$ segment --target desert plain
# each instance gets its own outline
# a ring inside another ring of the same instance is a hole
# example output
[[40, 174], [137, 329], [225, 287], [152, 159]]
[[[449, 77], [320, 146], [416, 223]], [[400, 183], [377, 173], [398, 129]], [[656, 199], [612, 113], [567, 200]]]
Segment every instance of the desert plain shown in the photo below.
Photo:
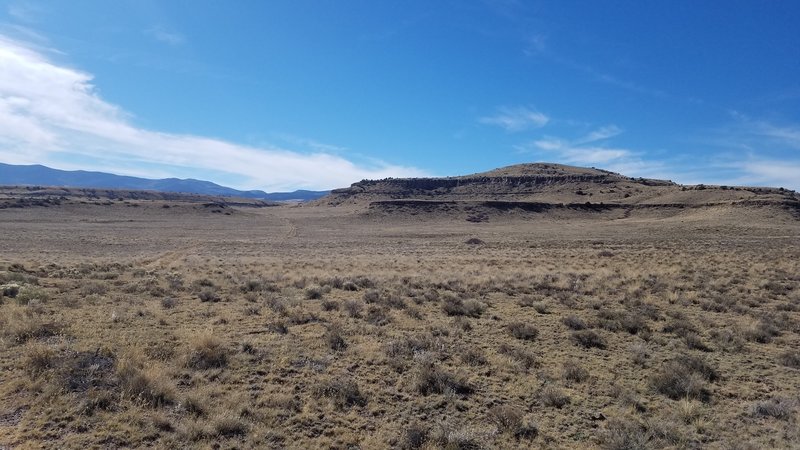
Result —
[[313, 448], [362, 449], [593, 448], [616, 449], [679, 448], [758, 449], [800, 447], [800, 196], [789, 190], [677, 185], [569, 167], [525, 166], [442, 182], [392, 180], [358, 183], [315, 202], [280, 204], [96, 190], [2, 189], [0, 205], [0, 448]]

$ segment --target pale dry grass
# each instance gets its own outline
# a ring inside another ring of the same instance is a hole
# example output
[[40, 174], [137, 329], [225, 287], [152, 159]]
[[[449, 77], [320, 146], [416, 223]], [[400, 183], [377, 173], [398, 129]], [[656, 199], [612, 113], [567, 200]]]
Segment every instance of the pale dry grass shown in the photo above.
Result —
[[[687, 214], [687, 224], [668, 218], [642, 218], [636, 223], [601, 223], [590, 230], [573, 220], [531, 223], [510, 218], [479, 223], [419, 217], [394, 223], [333, 210], [291, 208], [208, 216], [190, 206], [164, 209], [143, 204], [130, 219], [153, 218], [125, 228], [140, 245], [115, 247], [110, 254], [100, 244], [117, 238], [113, 224], [91, 236], [99, 245], [76, 257], [58, 230], [66, 225], [79, 236], [83, 225], [44, 215], [30, 227], [26, 250], [3, 254], [0, 279], [20, 285], [17, 293], [0, 302], [0, 446], [38, 446], [59, 438], [65, 447], [156, 447], [417, 448], [654, 448], [795, 447], [800, 444], [798, 417], [800, 322], [800, 250], [783, 237], [798, 231], [791, 223], [779, 228], [742, 228], [741, 221], [716, 221], [713, 230], [704, 228], [706, 221]], [[174, 230], [200, 219], [207, 220], [189, 241]], [[3, 241], [11, 251], [21, 237], [6, 223]], [[76, 217], [111, 215], [98, 207], [84, 207]], [[125, 206], [112, 206], [121, 220], [127, 218]], [[478, 235], [481, 245], [463, 244]]]

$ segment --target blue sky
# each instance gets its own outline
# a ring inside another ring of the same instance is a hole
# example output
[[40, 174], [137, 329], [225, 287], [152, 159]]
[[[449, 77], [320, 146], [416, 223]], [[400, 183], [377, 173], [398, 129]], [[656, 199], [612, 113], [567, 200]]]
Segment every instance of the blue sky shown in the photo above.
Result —
[[63, 169], [88, 169], [155, 178], [170, 176], [206, 179], [234, 187], [272, 190], [340, 188], [363, 178], [466, 174], [522, 162], [547, 161], [604, 168], [635, 176], [665, 178], [684, 183], [768, 185], [800, 189], [800, 3], [792, 1], [456, 1], [221, 1], [77, 0], [66, 2], [0, 0], [0, 162], [23, 164], [39, 163]]

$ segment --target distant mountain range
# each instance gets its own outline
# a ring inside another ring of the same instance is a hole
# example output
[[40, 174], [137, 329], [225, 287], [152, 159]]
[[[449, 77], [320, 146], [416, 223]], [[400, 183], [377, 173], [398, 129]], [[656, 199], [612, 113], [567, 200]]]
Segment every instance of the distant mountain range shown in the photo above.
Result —
[[59, 170], [40, 165], [13, 165], [0, 163], [0, 185], [34, 185], [60, 187], [95, 188], [141, 190], [199, 194], [206, 195], [260, 199], [275, 201], [288, 201], [292, 200], [303, 201], [315, 200], [327, 195], [330, 191], [320, 191], [298, 190], [291, 192], [279, 192], [269, 193], [259, 190], [242, 191], [201, 180], [172, 178], [160, 179], [150, 179], [117, 175], [108, 173], [78, 170], [74, 171]]

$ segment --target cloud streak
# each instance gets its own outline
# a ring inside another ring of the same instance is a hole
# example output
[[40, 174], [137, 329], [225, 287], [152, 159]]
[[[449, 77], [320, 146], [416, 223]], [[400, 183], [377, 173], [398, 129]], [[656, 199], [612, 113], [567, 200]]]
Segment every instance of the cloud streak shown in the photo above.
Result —
[[498, 126], [510, 132], [518, 132], [533, 128], [541, 128], [548, 124], [550, 118], [544, 114], [528, 107], [518, 107], [509, 107], [499, 108], [498, 113], [492, 116], [479, 118], [479, 122], [486, 125], [491, 125]]
[[631, 176], [638, 176], [667, 178], [664, 164], [657, 161], [644, 161], [638, 152], [626, 148], [607, 146], [603, 142], [622, 133], [622, 129], [614, 125], [607, 125], [593, 130], [583, 136], [573, 139], [566, 139], [548, 136], [517, 146], [517, 150], [524, 153], [547, 154], [546, 158], [554, 158], [560, 162], [573, 165], [599, 167]]
[[0, 161], [21, 164], [39, 163], [62, 167], [75, 165], [92, 170], [107, 170], [112, 167], [116, 173], [142, 176], [149, 172], [160, 175], [165, 173], [183, 176], [204, 177], [238, 188], [280, 190], [300, 188], [321, 189], [340, 187], [365, 178], [424, 176], [424, 172], [418, 169], [379, 162], [359, 164], [321, 148], [304, 153], [269, 145], [255, 147], [194, 135], [170, 133], [142, 128], [133, 124], [130, 115], [121, 108], [102, 99], [93, 87], [91, 74], [51, 62], [43, 53], [24, 43], [0, 35], [0, 113]]
[[788, 122], [777, 123], [770, 120], [753, 118], [738, 111], [728, 111], [734, 121], [722, 127], [709, 131], [707, 135], [697, 140], [700, 144], [718, 148], [714, 164], [729, 175], [721, 181], [726, 184], [743, 185], [781, 186], [800, 191], [800, 124]]
[[173, 31], [169, 31], [159, 26], [147, 29], [143, 32], [147, 35], [160, 42], [162, 42], [172, 46], [178, 46], [183, 44], [187, 41], [183, 34]]

